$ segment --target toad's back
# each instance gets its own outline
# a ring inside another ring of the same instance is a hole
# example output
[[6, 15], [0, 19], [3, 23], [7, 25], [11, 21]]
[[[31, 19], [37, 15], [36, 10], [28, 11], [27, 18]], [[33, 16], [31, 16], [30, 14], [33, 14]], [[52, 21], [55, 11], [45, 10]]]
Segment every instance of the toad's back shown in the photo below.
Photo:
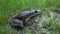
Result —
[[29, 10], [31, 11], [26, 11], [22, 12], [13, 18], [19, 19], [24, 18], [25, 19], [36, 15], [40, 12], [37, 10]]

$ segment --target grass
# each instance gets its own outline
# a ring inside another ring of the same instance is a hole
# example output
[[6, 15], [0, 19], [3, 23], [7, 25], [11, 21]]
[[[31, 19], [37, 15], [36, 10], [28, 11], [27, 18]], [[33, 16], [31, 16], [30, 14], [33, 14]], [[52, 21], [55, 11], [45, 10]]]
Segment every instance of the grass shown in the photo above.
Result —
[[[60, 7], [60, 0], [0, 0], [0, 34], [13, 34], [12, 30], [5, 24], [9, 23], [7, 22], [10, 17], [19, 13], [19, 11], [20, 13], [22, 9], [33, 8], [44, 10], [46, 10], [46, 8], [50, 10], [52, 10], [59, 9]], [[58, 25], [54, 23], [55, 25], [53, 26], [55, 26], [57, 31], [60, 32], [60, 28], [59, 30], [60, 26], [58, 23]], [[53, 21], [53, 20], [52, 19], [52, 21]], [[46, 24], [47, 24], [47, 23], [46, 22]], [[15, 32], [14, 31], [14, 33], [15, 33]]]

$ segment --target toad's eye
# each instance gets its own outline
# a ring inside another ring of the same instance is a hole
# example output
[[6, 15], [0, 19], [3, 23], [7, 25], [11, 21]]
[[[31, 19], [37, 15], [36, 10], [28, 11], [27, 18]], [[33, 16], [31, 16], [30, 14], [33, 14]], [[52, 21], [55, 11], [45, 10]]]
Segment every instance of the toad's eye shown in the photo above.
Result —
[[38, 13], [38, 11], [35, 11], [35, 13]]

